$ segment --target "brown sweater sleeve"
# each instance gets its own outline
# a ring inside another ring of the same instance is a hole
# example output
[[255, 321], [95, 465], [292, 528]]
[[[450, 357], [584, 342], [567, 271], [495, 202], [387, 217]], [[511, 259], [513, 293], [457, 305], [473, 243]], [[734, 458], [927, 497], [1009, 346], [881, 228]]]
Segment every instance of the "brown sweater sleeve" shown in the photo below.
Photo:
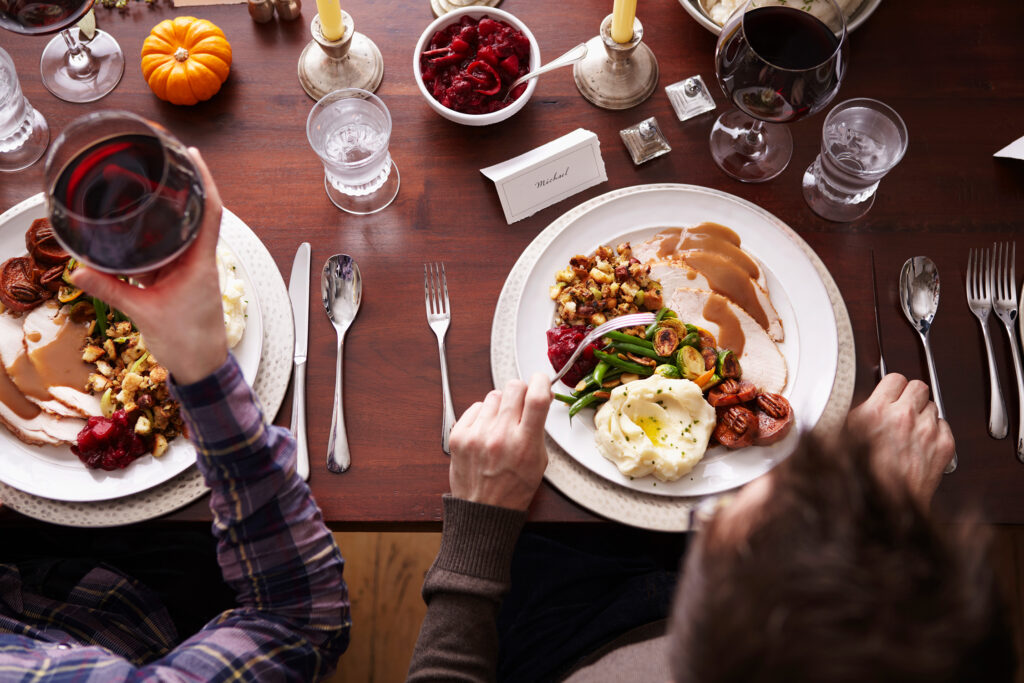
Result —
[[513, 551], [526, 517], [525, 512], [469, 502], [446, 495], [443, 500], [444, 512], [442, 541], [438, 555], [426, 576], [422, 593], [428, 609], [413, 654], [408, 677], [408, 681], [494, 681], [498, 652], [496, 618], [500, 603], [510, 584], [510, 567]]

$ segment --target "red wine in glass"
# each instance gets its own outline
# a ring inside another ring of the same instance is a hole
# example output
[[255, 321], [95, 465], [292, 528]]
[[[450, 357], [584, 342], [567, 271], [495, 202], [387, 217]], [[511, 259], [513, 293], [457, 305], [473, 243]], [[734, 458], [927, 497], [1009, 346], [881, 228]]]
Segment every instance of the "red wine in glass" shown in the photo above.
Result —
[[0, 27], [19, 34], [34, 35], [61, 32], [44, 47], [40, 60], [40, 71], [43, 84], [56, 97], [69, 102], [82, 103], [95, 101], [110, 92], [120, 82], [124, 69], [124, 56], [116, 40], [108, 33], [97, 29], [92, 37], [87, 39], [74, 26], [91, 10], [94, 0], [0, 0]]
[[833, 0], [807, 0], [798, 7], [779, 3], [775, 0], [749, 0], [745, 6], [734, 14], [723, 29], [716, 48], [716, 71], [720, 85], [737, 109], [726, 112], [716, 121], [711, 137], [712, 156], [722, 169], [735, 178], [749, 182], [760, 182], [774, 177], [786, 167], [792, 152], [792, 137], [785, 127], [765, 124], [788, 123], [816, 113], [836, 96], [846, 69], [845, 18]]
[[[188, 246], [197, 233], [202, 216], [204, 193], [196, 170], [183, 146], [167, 133], [130, 114], [122, 112], [105, 112], [88, 116], [73, 123], [57, 142], [47, 165], [47, 175], [50, 186], [50, 218], [57, 238], [67, 250], [84, 263], [104, 271], [123, 274], [151, 271], [173, 260]], [[125, 118], [128, 125], [120, 125], [110, 119]], [[92, 134], [98, 131], [108, 132], [97, 140]]]
[[0, 26], [13, 32], [29, 35], [47, 34], [62, 30], [77, 23], [91, 8], [94, 0], [44, 0], [0, 0]]

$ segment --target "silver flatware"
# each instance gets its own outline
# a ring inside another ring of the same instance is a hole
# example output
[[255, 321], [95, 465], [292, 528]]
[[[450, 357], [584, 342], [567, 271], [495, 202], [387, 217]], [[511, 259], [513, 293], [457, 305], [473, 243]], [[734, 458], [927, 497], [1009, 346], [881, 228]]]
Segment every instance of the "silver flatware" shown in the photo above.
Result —
[[650, 325], [657, 317], [652, 313], [637, 313], [617, 317], [600, 325], [585, 336], [568, 360], [550, 381], [552, 386], [565, 375], [583, 352], [586, 347], [605, 334], [613, 330], [642, 325]]
[[442, 436], [442, 447], [444, 452], [450, 455], [449, 438], [455, 419], [450, 390], [445, 348], [445, 336], [449, 327], [451, 318], [449, 298], [444, 263], [424, 264], [426, 314], [429, 326], [437, 338], [438, 342], [442, 385], [442, 403], [443, 413]]
[[[928, 336], [938, 307], [940, 286], [938, 271], [934, 263], [928, 257], [918, 256], [907, 260], [902, 267], [899, 286], [901, 307], [907, 319], [919, 334], [924, 351], [929, 373], [932, 398], [937, 407], [939, 418], [946, 419], [937, 372]], [[957, 457], [955, 452], [944, 473], [952, 473], [957, 468]]]
[[988, 423], [988, 432], [993, 438], [1000, 439], [1005, 438], [1008, 432], [1008, 422], [1003, 394], [998, 378], [988, 321], [990, 313], [993, 309], [993, 270], [992, 255], [987, 249], [970, 249], [966, 274], [966, 294], [969, 308], [978, 320], [983, 335], [989, 374], [990, 396], [990, 411]]
[[874, 254], [872, 249], [870, 252], [871, 262], [872, 288], [873, 297], [874, 315], [879, 359], [878, 363], [879, 379], [884, 378], [887, 373], [884, 357], [881, 330], [878, 301]]
[[310, 264], [311, 248], [309, 243], [303, 242], [299, 247], [296, 253], [289, 280], [289, 297], [291, 301], [295, 333], [295, 340], [293, 362], [293, 394], [290, 427], [296, 441], [297, 472], [303, 480], [308, 480], [309, 470], [306, 425], [305, 383], [308, 341], [309, 296], [310, 290]]
[[516, 79], [507, 89], [504, 96], [503, 101], [507, 101], [512, 92], [520, 85], [544, 74], [559, 68], [573, 64], [583, 59], [587, 55], [588, 49], [586, 43], [581, 43], [544, 65]]
[[1015, 370], [1019, 401], [1018, 436], [1016, 446], [1017, 458], [1024, 463], [1024, 371], [1022, 367], [1021, 354], [1015, 324], [1018, 314], [1018, 305], [1015, 275], [1015, 243], [999, 243], [994, 246], [994, 268], [993, 309], [996, 315], [1003, 323], [1010, 341], [1011, 353]]
[[357, 315], [361, 303], [362, 283], [359, 267], [349, 255], [339, 254], [329, 258], [324, 266], [321, 282], [321, 292], [325, 310], [337, 333], [336, 378], [331, 430], [328, 444], [327, 469], [333, 473], [342, 473], [350, 467], [351, 460], [344, 420], [342, 392], [343, 378], [344, 339], [347, 330]]

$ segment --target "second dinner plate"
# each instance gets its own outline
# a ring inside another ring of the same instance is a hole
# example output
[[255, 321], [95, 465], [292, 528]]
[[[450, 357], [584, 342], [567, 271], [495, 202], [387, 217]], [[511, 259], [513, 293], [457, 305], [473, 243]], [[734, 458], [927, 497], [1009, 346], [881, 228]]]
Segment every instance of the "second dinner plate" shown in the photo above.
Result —
[[789, 379], [783, 393], [793, 405], [797, 428], [785, 439], [773, 445], [729, 451], [721, 447], [712, 448], [692, 472], [675, 482], [661, 482], [651, 477], [632, 479], [621, 474], [614, 464], [601, 456], [594, 445], [593, 410], [586, 410], [570, 422], [565, 404], [556, 403], [549, 413], [545, 428], [558, 445], [592, 472], [623, 487], [662, 496], [705, 496], [738, 487], [765, 473], [792, 452], [799, 432], [812, 429], [822, 414], [832, 392], [838, 360], [838, 336], [833, 308], [824, 284], [788, 226], [755, 205], [729, 194], [706, 188], [684, 185], [637, 186], [579, 215], [549, 243], [532, 266], [517, 300], [514, 342], [519, 376], [527, 380], [533, 372], [554, 374], [546, 355], [545, 331], [551, 327], [555, 309], [548, 291], [558, 270], [564, 269], [573, 255], [591, 253], [598, 245], [641, 241], [666, 227], [691, 226], [707, 221], [721, 223], [739, 234], [744, 248], [760, 260], [765, 269], [772, 301], [782, 318], [786, 340], [778, 345], [787, 362]]
[[[76, 502], [100, 501], [128, 496], [151, 488], [171, 479], [195, 463], [195, 450], [183, 435], [172, 441], [163, 457], [143, 456], [124, 469], [112, 472], [87, 469], [66, 446], [31, 446], [20, 441], [0, 425], [0, 481], [27, 493], [49, 499]], [[232, 351], [250, 385], [255, 379], [259, 367], [263, 340], [263, 327], [259, 301], [242, 259], [238, 257], [240, 274], [249, 297], [246, 330], [241, 340]], [[41, 192], [0, 215], [0, 261], [25, 253], [24, 236], [33, 221], [47, 215], [45, 197]], [[221, 225], [242, 222], [237, 216], [224, 208]], [[222, 243], [237, 255], [229, 240], [222, 238]]]

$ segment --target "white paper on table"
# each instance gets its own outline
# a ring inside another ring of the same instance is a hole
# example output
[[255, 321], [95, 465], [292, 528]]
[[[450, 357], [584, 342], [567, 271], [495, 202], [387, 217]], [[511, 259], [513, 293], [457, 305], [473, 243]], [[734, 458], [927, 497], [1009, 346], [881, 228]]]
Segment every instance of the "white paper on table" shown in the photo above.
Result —
[[1022, 137], [995, 153], [994, 156], [998, 157], [1018, 159], [1024, 160], [1024, 137]]
[[506, 219], [509, 224], [527, 217], [542, 209], [599, 183], [606, 181], [607, 177], [597, 135], [584, 129], [577, 129], [570, 133], [507, 161], [482, 169], [481, 173], [495, 183]]

